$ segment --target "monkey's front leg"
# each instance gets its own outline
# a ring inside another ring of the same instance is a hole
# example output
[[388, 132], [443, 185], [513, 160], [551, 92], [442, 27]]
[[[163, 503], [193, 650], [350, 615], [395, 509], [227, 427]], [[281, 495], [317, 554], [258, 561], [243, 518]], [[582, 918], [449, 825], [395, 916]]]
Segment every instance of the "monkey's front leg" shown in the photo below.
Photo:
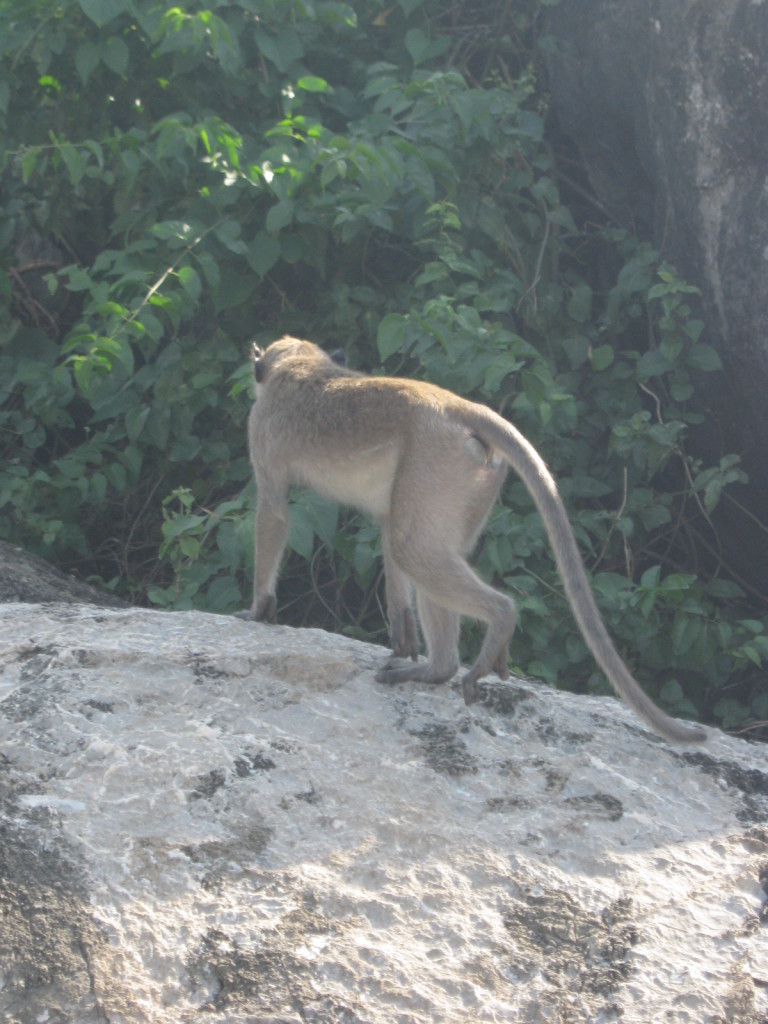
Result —
[[384, 565], [386, 600], [391, 645], [395, 657], [417, 660], [419, 648], [418, 634], [412, 608], [412, 585], [408, 577], [397, 565], [392, 556], [390, 542], [388, 520], [383, 519], [381, 523], [382, 549]]
[[393, 653], [397, 658], [411, 659], [416, 662], [418, 655], [418, 639], [415, 621], [411, 608], [407, 608], [396, 615], [389, 614], [390, 640]]
[[276, 602], [275, 591], [280, 562], [289, 531], [289, 521], [287, 503], [284, 496], [269, 497], [260, 490], [255, 521], [255, 544], [253, 601], [250, 608], [238, 613], [238, 617], [252, 621], [262, 621], [274, 624], [276, 620]]

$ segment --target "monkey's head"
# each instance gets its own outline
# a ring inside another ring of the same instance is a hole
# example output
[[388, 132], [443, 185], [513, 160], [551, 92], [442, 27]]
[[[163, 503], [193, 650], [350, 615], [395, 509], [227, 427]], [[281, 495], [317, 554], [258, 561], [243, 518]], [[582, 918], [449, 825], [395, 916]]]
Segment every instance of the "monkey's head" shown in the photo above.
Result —
[[329, 354], [314, 343], [286, 336], [270, 344], [264, 351], [254, 341], [250, 349], [254, 375], [257, 384], [262, 384], [271, 370], [287, 360], [298, 360], [305, 364], [309, 363], [315, 365], [329, 362], [342, 367], [346, 367], [346, 357], [343, 349], [337, 349]]

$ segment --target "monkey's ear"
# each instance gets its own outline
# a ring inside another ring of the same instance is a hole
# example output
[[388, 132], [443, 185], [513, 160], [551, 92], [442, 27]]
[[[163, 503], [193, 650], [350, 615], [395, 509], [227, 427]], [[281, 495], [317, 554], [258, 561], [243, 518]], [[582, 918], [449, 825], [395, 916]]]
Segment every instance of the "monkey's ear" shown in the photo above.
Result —
[[265, 369], [262, 361], [264, 352], [254, 341], [251, 348], [251, 354], [254, 376], [257, 382], [261, 383], [264, 377]]
[[346, 367], [346, 352], [340, 348], [329, 353], [330, 359], [335, 363], [343, 367]]

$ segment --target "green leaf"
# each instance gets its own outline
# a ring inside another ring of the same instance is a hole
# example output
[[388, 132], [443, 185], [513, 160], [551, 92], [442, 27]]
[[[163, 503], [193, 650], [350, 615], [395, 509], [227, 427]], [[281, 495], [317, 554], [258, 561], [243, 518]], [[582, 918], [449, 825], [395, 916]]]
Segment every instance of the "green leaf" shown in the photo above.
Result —
[[613, 363], [614, 357], [614, 351], [611, 345], [605, 344], [591, 349], [590, 360], [595, 371], [599, 372], [607, 368]]
[[160, 221], [153, 225], [151, 229], [153, 235], [159, 239], [167, 241], [177, 241], [187, 245], [193, 237], [193, 227], [188, 223], [181, 220]]
[[127, 45], [120, 37], [114, 36], [110, 36], [103, 45], [101, 51], [101, 58], [106, 67], [119, 76], [124, 76], [127, 70], [130, 53]]
[[685, 325], [685, 332], [693, 342], [697, 342], [705, 326], [704, 322], [700, 320], [689, 320]]
[[296, 31], [286, 27], [273, 36], [260, 28], [253, 33], [258, 48], [265, 58], [273, 63], [281, 73], [287, 73], [293, 64], [304, 56], [304, 47], [300, 37]]
[[570, 234], [577, 234], [578, 230], [570, 210], [565, 205], [558, 205], [548, 211], [547, 218], [549, 222], [563, 228]]
[[699, 639], [701, 635], [702, 625], [699, 617], [679, 612], [675, 617], [671, 634], [673, 649], [678, 656], [686, 653]]
[[58, 95], [61, 91], [62, 87], [60, 82], [53, 75], [43, 75], [38, 80], [38, 84], [45, 90], [48, 95]]
[[215, 292], [219, 287], [221, 279], [219, 264], [211, 252], [201, 251], [196, 254], [198, 264], [203, 272], [205, 279], [210, 290]]
[[671, 382], [669, 388], [671, 396], [678, 402], [687, 402], [692, 396], [694, 392], [693, 385], [689, 382]]
[[141, 312], [139, 316], [139, 322], [145, 329], [149, 337], [154, 341], [158, 341], [164, 336], [164, 329], [160, 320], [146, 307]]
[[707, 583], [706, 588], [707, 595], [717, 599], [725, 601], [736, 600], [744, 597], [744, 592], [738, 584], [732, 581], [720, 578], [716, 578]]
[[221, 243], [230, 251], [238, 255], [244, 255], [248, 253], [248, 248], [244, 241], [240, 238], [241, 232], [240, 224], [234, 220], [228, 220], [216, 226], [214, 233]]
[[429, 45], [429, 40], [421, 29], [415, 28], [410, 30], [405, 37], [405, 45], [407, 50], [415, 64], [419, 64]]
[[497, 391], [504, 380], [512, 373], [516, 372], [522, 366], [522, 362], [513, 358], [510, 353], [500, 353], [492, 358], [485, 370], [483, 383], [485, 389], [493, 393]]
[[67, 169], [72, 186], [77, 187], [85, 172], [87, 162], [87, 158], [76, 147], [69, 144], [61, 144], [59, 151], [63, 161]]
[[202, 291], [202, 286], [198, 272], [191, 267], [187, 266], [179, 268], [178, 276], [185, 291], [195, 302], [199, 299]]
[[82, 144], [84, 148], [90, 151], [92, 155], [96, 158], [100, 170], [103, 169], [104, 163], [104, 159], [102, 146], [94, 140], [90, 139], [86, 139]]
[[592, 289], [586, 284], [581, 284], [575, 287], [569, 299], [567, 307], [569, 316], [578, 323], [583, 323], [590, 317], [592, 306]]
[[763, 633], [765, 626], [760, 620], [752, 619], [743, 619], [739, 621], [739, 625], [755, 635]]
[[585, 363], [592, 353], [592, 348], [589, 339], [584, 336], [578, 335], [563, 340], [562, 344], [570, 365], [572, 369], [577, 369]]
[[523, 370], [520, 376], [523, 391], [533, 407], [539, 407], [544, 401], [547, 395], [551, 380], [547, 379], [548, 374], [537, 369], [531, 370]]
[[716, 508], [722, 494], [723, 486], [723, 481], [717, 478], [712, 478], [705, 486], [703, 499], [706, 510], [710, 513]]
[[450, 39], [446, 36], [431, 41], [420, 28], [414, 28], [407, 32], [404, 40], [405, 46], [415, 65], [418, 65], [441, 55], [450, 47]]
[[748, 716], [748, 709], [736, 700], [731, 698], [726, 698], [717, 702], [713, 709], [715, 717], [719, 719], [723, 729], [735, 728], [744, 724]]
[[670, 573], [661, 581], [661, 589], [666, 592], [688, 591], [695, 582], [697, 578], [691, 574], [681, 573]]
[[640, 380], [644, 380], [654, 376], [659, 376], [667, 372], [670, 368], [670, 363], [664, 353], [659, 349], [652, 349], [642, 355], [637, 364], [637, 374]]
[[106, 25], [125, 11], [128, 6], [129, 0], [78, 0], [79, 5], [84, 14], [100, 28]]
[[429, 284], [436, 282], [444, 281], [450, 276], [448, 267], [445, 262], [440, 262], [434, 261], [427, 264], [423, 271], [419, 275], [416, 279], [415, 283], [417, 287], [421, 288]]
[[392, 313], [384, 317], [379, 326], [377, 334], [377, 345], [380, 357], [384, 361], [403, 348], [405, 338], [406, 318], [400, 314]]
[[701, 371], [714, 372], [722, 369], [722, 363], [717, 352], [711, 345], [703, 344], [697, 344], [692, 346], [687, 355], [687, 363], [692, 367]]
[[239, 306], [248, 300], [257, 285], [252, 273], [238, 273], [231, 271], [224, 275], [219, 288], [213, 297], [216, 313]]
[[262, 279], [279, 260], [281, 253], [281, 247], [279, 239], [265, 232], [259, 232], [248, 249], [247, 260], [251, 267]]
[[310, 75], [301, 77], [296, 84], [298, 88], [311, 93], [328, 92], [334, 91], [325, 80], [319, 77]]
[[268, 232], [277, 233], [292, 222], [293, 218], [295, 204], [292, 200], [286, 199], [280, 201], [271, 207], [267, 214], [265, 225]]
[[35, 170], [38, 160], [39, 151], [36, 149], [30, 149], [21, 154], [20, 162], [22, 173], [22, 180], [25, 186], [28, 184], [32, 175]]
[[680, 683], [676, 680], [672, 679], [665, 683], [661, 689], [659, 695], [662, 702], [668, 706], [675, 707], [684, 697], [684, 693]]
[[540, 141], [543, 137], [544, 129], [544, 123], [542, 117], [534, 111], [528, 110], [523, 110], [519, 113], [517, 125], [517, 131], [527, 136], [536, 141]]
[[171, 448], [169, 452], [169, 457], [171, 461], [189, 463], [198, 457], [202, 446], [200, 439], [194, 435], [191, 434], [182, 440], [175, 443]]
[[145, 436], [158, 450], [163, 452], [167, 449], [170, 429], [170, 417], [171, 409], [169, 405], [162, 408], [150, 408], [150, 413], [145, 425]]
[[118, 493], [124, 492], [127, 484], [127, 475], [123, 466], [119, 463], [115, 462], [107, 466], [105, 472], [107, 480]]
[[288, 546], [307, 561], [312, 558], [316, 535], [326, 544], [331, 544], [335, 537], [338, 512], [338, 506], [319, 498], [315, 495], [307, 492], [292, 504], [290, 512], [290, 526]]
[[648, 589], [654, 589], [658, 586], [661, 572], [661, 565], [656, 565], [651, 567], [642, 574], [640, 583], [642, 587]]
[[646, 530], [651, 531], [667, 524], [671, 522], [671, 515], [669, 509], [662, 505], [653, 505], [641, 510], [641, 516], [643, 524]]
[[100, 62], [100, 49], [93, 43], [89, 41], [85, 41], [78, 46], [75, 52], [74, 60], [77, 71], [83, 85], [86, 85], [91, 75]]
[[143, 458], [141, 450], [134, 445], [130, 443], [121, 454], [121, 460], [134, 484], [138, 483], [141, 477]]

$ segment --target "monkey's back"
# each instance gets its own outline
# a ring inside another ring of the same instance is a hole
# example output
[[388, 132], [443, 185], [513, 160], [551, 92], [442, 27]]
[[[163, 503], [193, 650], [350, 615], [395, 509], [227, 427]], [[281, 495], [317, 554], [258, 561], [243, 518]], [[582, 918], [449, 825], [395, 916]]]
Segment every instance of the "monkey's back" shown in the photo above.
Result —
[[326, 497], [362, 509], [378, 519], [387, 514], [391, 504], [393, 480], [404, 453], [417, 440], [424, 441], [435, 433], [456, 435], [469, 432], [452, 421], [448, 412], [457, 405], [482, 409], [434, 385], [405, 379], [366, 376], [328, 362], [320, 369], [314, 359], [310, 362], [297, 359], [284, 359], [266, 381], [252, 411], [250, 425], [250, 445], [257, 481], [278, 471], [289, 483], [308, 487]]

